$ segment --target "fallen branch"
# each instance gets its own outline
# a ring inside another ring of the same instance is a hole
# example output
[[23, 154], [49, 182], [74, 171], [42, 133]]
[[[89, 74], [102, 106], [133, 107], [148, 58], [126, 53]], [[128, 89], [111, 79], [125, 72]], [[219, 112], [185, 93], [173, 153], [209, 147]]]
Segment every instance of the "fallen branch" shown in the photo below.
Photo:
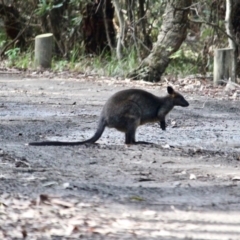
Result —
[[231, 81], [231, 80], [226, 81], [226, 80], [221, 79], [221, 80], [218, 81], [221, 82], [228, 84], [229, 83], [235, 86], [236, 87], [240, 88], [240, 85], [236, 83]]

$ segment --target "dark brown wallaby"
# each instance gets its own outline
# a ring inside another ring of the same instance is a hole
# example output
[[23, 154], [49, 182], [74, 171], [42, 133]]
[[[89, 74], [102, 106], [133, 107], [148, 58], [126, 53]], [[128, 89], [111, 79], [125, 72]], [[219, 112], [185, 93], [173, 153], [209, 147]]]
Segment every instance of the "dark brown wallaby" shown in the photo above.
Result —
[[162, 130], [166, 130], [165, 116], [172, 110], [174, 106], [180, 106], [185, 107], [189, 106], [189, 104], [182, 95], [174, 91], [172, 87], [167, 86], [168, 95], [164, 97], [158, 97], [146, 91], [138, 89], [133, 89], [123, 90], [116, 93], [108, 99], [102, 110], [99, 121], [97, 130], [92, 138], [85, 141], [77, 142], [44, 141], [42, 142], [32, 142], [28, 145], [37, 146], [56, 146], [79, 145], [89, 143], [95, 143], [101, 136], [105, 128], [105, 127], [114, 128], [120, 131], [125, 133], [125, 143], [129, 144], [148, 143], [146, 142], [137, 142], [135, 139], [135, 135], [137, 127], [146, 123], [153, 122], [159, 122]]

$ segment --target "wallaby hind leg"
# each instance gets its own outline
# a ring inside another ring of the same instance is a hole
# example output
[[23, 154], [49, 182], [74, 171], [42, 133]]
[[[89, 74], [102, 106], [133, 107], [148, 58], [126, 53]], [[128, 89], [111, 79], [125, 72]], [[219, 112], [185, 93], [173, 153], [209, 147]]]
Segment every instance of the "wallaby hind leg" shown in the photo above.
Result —
[[136, 143], [135, 138], [135, 131], [131, 130], [125, 133], [125, 144], [135, 144]]
[[129, 131], [125, 133], [125, 144], [151, 144], [150, 142], [140, 141], [136, 141], [135, 138], [135, 132], [131, 131]]
[[128, 121], [127, 130], [125, 134], [125, 144], [150, 144], [149, 142], [141, 141], [136, 141], [135, 138], [136, 130], [139, 124], [139, 120], [133, 120], [135, 119], [131, 120], [129, 119]]
[[128, 117], [125, 122], [127, 123], [126, 125], [125, 140], [125, 144], [135, 144], [136, 142], [135, 138], [136, 130], [139, 124], [140, 120], [135, 118]]

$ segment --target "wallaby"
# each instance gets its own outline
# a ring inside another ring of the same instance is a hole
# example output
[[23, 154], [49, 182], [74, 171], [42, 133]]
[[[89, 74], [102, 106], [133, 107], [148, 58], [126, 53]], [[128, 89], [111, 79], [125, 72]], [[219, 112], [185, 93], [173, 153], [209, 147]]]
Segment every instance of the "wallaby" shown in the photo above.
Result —
[[116, 93], [108, 99], [103, 108], [101, 113], [100, 118], [97, 129], [94, 135], [89, 139], [84, 141], [72, 142], [51, 141], [35, 142], [30, 142], [29, 145], [36, 146], [59, 146], [80, 145], [88, 143], [95, 143], [101, 136], [105, 128], [105, 127], [114, 128], [120, 131], [125, 133], [125, 144], [146, 144], [149, 142], [135, 141], [135, 135], [137, 127], [146, 123], [155, 122], [159, 122], [162, 130], [166, 130], [166, 125], [165, 118], [168, 113], [172, 110], [174, 106], [179, 106], [186, 107], [190, 105], [180, 93], [174, 91], [173, 87], [167, 86], [168, 95], [164, 97], [158, 97], [146, 91], [138, 89], [133, 89], [123, 90]]

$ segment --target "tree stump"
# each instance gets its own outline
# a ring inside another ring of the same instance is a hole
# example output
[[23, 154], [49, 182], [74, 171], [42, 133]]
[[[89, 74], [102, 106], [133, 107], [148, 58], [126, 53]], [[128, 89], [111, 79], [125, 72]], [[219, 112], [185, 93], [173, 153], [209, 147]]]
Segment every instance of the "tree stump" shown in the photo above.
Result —
[[52, 53], [53, 43], [53, 34], [51, 33], [45, 33], [47, 34], [42, 34], [35, 37], [35, 62], [34, 60], [35, 67], [50, 68], [51, 68]]
[[233, 68], [234, 50], [231, 48], [226, 48], [224, 49], [215, 49], [214, 52], [214, 84], [215, 86], [220, 84], [224, 81], [226, 81], [226, 82], [231, 78], [232, 82], [235, 78]]

